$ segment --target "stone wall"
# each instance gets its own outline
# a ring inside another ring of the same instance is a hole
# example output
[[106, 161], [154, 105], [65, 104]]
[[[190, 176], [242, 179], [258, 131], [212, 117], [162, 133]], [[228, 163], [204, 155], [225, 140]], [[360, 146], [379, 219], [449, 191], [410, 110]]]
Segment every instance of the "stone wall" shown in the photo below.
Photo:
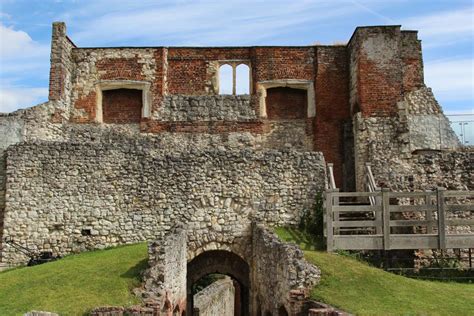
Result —
[[[453, 172], [468, 173], [467, 167], [470, 155], [465, 153], [461, 147], [458, 139], [454, 133], [430, 89], [424, 87], [405, 94], [403, 101], [398, 102], [398, 111], [396, 116], [388, 117], [375, 116], [365, 117], [360, 113], [354, 116], [354, 135], [357, 189], [363, 192], [365, 180], [365, 163], [371, 163], [374, 175], [379, 184], [394, 189], [409, 189], [408, 185], [401, 180], [414, 175], [418, 184], [411, 184], [411, 188], [426, 189], [432, 188], [441, 182], [450, 183], [449, 188], [470, 186], [469, 182], [452, 174]], [[423, 166], [425, 159], [420, 157], [434, 154], [444, 158], [436, 159], [439, 164], [436, 171], [430, 171]], [[454, 166], [464, 169], [449, 170], [447, 166]], [[430, 178], [432, 183], [420, 180]], [[452, 184], [455, 180], [458, 184]], [[443, 154], [438, 152], [443, 150]]]
[[446, 116], [444, 115], [441, 107], [435, 98], [430, 88], [423, 87], [405, 94], [403, 102], [399, 102], [399, 116], [402, 121], [406, 122], [409, 134], [408, 138], [410, 142], [410, 149], [412, 152], [416, 150], [431, 149], [433, 150], [454, 149], [461, 147], [461, 145], [458, 138], [452, 129]]
[[168, 121], [245, 121], [258, 119], [255, 110], [250, 104], [250, 96], [246, 95], [232, 96], [233, 95], [211, 96], [197, 96], [174, 95], [163, 97], [162, 106], [153, 114], [153, 118], [157, 120]]
[[[246, 234], [252, 219], [275, 225], [297, 224], [302, 210], [312, 207], [316, 192], [323, 190], [325, 183], [324, 161], [322, 155], [316, 152], [231, 150], [225, 148], [202, 150], [183, 148], [182, 152], [160, 148], [158, 139], [154, 142], [138, 137], [116, 136], [96, 143], [56, 142], [36, 142], [13, 145], [7, 149], [6, 203], [4, 225], [4, 234], [34, 250], [51, 250], [55, 253], [63, 255], [68, 253], [154, 239], [162, 232], [168, 230], [174, 222], [185, 221], [192, 227], [194, 239], [211, 232], [218, 238], [231, 243], [235, 238]], [[26, 258], [6, 247], [2, 259], [7, 262], [23, 262]]]
[[187, 274], [186, 270], [187, 258], [187, 236], [186, 231], [181, 224], [149, 244], [149, 259], [148, 263], [150, 267], [145, 273], [145, 281], [143, 294], [146, 299], [154, 301], [161, 313], [165, 314], [177, 311], [179, 314], [186, 309], [186, 280]]
[[[192, 238], [195, 231], [194, 225], [186, 224], [173, 230], [149, 244], [150, 267], [144, 274], [145, 287], [142, 295], [149, 306], [159, 306], [161, 311], [182, 310], [183, 305], [178, 304], [183, 296], [176, 297], [174, 288], [178, 288], [180, 293], [183, 286], [188, 286], [187, 294], [191, 296], [191, 286], [202, 277], [211, 273], [225, 274], [232, 277], [239, 285], [239, 290], [224, 289], [226, 302], [238, 291], [241, 301], [243, 315], [258, 315], [268, 312], [278, 315], [279, 311], [285, 310], [290, 315], [301, 315], [314, 305], [309, 298], [310, 292], [319, 281], [320, 275], [319, 269], [305, 261], [302, 250], [296, 244], [288, 244], [280, 241], [276, 235], [265, 228], [261, 221], [252, 222], [251, 227], [247, 233], [249, 238], [228, 244], [223, 240], [211, 241], [208, 235], [202, 235], [201, 241], [208, 244], [199, 252]], [[209, 308], [232, 308], [225, 302], [215, 303], [209, 301], [219, 299], [214, 293], [204, 292], [195, 300], [188, 298], [188, 313], [191, 306], [200, 308], [200, 312]], [[236, 245], [247, 250], [242, 252], [236, 251]], [[188, 254], [186, 267], [186, 259], [182, 254], [186, 249]], [[219, 313], [209, 314], [212, 315], [226, 315]], [[183, 281], [183, 275], [188, 277]]]
[[194, 305], [193, 316], [214, 316], [218, 315], [223, 316], [234, 316], [234, 311], [235, 289], [231, 278], [227, 277], [226, 278], [218, 280], [194, 295], [194, 300], [193, 298]]
[[319, 282], [320, 276], [320, 272], [318, 268], [306, 262], [303, 256], [303, 252], [297, 245], [293, 244], [284, 243], [273, 233], [267, 230], [262, 226], [254, 224], [252, 228], [252, 245], [253, 251], [252, 274], [252, 283], [258, 285], [254, 294], [254, 299], [257, 303], [254, 312], [256, 315], [258, 307], [262, 313], [270, 313], [274, 315], [279, 315], [279, 310], [283, 307], [289, 315], [300, 315], [304, 307], [304, 303], [309, 297], [311, 289]]

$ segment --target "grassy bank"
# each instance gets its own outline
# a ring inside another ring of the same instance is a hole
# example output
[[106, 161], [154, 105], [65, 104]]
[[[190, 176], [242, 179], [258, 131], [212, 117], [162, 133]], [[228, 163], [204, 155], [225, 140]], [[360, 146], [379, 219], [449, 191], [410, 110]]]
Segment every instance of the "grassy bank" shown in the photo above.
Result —
[[31, 310], [41, 310], [54, 312], [64, 315], [82, 315], [94, 307], [104, 305], [132, 305], [138, 302], [130, 290], [139, 284], [139, 273], [146, 266], [147, 252], [145, 243], [104, 250], [88, 252], [76, 255], [72, 255], [57, 261], [37, 266], [21, 268], [0, 272], [0, 315], [20, 315]]
[[295, 229], [278, 228], [276, 232], [282, 240], [298, 243], [304, 251], [306, 259], [320, 268], [322, 272], [321, 283], [314, 288], [311, 295], [315, 300], [319, 300], [358, 315], [474, 315], [474, 285], [468, 284], [416, 280], [386, 272], [349, 257], [315, 250], [306, 236]]

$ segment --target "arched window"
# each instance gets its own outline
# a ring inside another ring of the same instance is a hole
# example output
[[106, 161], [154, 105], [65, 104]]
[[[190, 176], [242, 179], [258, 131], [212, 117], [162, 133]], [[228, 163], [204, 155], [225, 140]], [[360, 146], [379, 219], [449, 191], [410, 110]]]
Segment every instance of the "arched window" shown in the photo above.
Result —
[[248, 65], [244, 64], [241, 64], [237, 66], [236, 71], [236, 94], [238, 95], [245, 94], [249, 94], [250, 90], [250, 69]]
[[219, 94], [227, 94], [232, 95], [233, 93], [233, 67], [229, 65], [225, 64], [219, 68]]
[[219, 81], [219, 94], [223, 95], [237, 95], [250, 94], [250, 69], [248, 65], [242, 61], [229, 61], [219, 67], [218, 83]]

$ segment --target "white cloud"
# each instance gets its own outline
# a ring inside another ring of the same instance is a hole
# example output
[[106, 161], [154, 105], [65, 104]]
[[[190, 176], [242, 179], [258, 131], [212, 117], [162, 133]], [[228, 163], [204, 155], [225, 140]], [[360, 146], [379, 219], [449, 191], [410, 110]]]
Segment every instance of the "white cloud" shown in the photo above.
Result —
[[458, 34], [472, 35], [474, 31], [474, 8], [467, 8], [462, 10], [449, 11], [445, 12], [438, 12], [432, 15], [420, 16], [415, 17], [405, 20], [404, 24], [408, 27], [413, 27], [420, 30], [421, 33], [425, 36], [435, 36], [451, 34], [453, 33]]
[[48, 90], [47, 88], [20, 88], [16, 87], [0, 86], [0, 112], [11, 112], [18, 109], [27, 107], [32, 106], [47, 100]]
[[424, 48], [443, 45], [450, 45], [457, 42], [472, 39], [474, 35], [474, 7], [469, 7], [464, 9], [441, 12], [437, 12], [429, 15], [421, 15], [402, 20], [403, 29], [414, 29], [419, 31], [419, 38], [426, 42]]
[[[279, 1], [270, 4], [260, 1], [244, 2], [228, 1], [212, 2], [206, 1], [187, 1], [178, 6], [174, 4], [146, 5], [138, 9], [131, 3], [121, 4], [122, 9], [110, 10], [110, 5], [106, 10], [97, 4], [93, 6], [97, 17], [89, 20], [92, 11], [88, 10], [88, 17], [80, 17], [72, 18], [72, 26], [80, 30], [71, 37], [82, 46], [94, 44], [98, 40], [101, 45], [116, 42], [136, 42], [141, 39], [155, 46], [159, 40], [163, 44], [172, 41], [181, 45], [246, 45], [258, 43], [266, 39], [279, 36], [283, 32], [287, 32], [293, 27], [297, 27], [309, 22], [313, 23], [346, 15], [362, 9], [352, 5], [336, 5], [330, 2], [297, 1], [293, 2]], [[89, 21], [83, 24], [84, 19]]]
[[458, 100], [472, 100], [474, 97], [474, 59], [469, 59], [442, 60], [430, 62], [425, 64], [425, 81], [433, 90], [436, 96], [441, 99]]
[[0, 23], [0, 59], [5, 60], [25, 58], [44, 57], [49, 53], [49, 47], [45, 45], [41, 45], [33, 40], [26, 32], [19, 30], [15, 30], [11, 27], [7, 27], [2, 23]]
[[10, 14], [3, 12], [0, 11], [0, 19], [4, 19], [9, 20], [12, 18]]
[[40, 44], [34, 41], [26, 32], [8, 27], [0, 22], [0, 112], [10, 112], [20, 108], [31, 106], [47, 99], [48, 92], [46, 88], [38, 88], [28, 87], [24, 83], [19, 87], [18, 82], [32, 81], [36, 78], [43, 78], [48, 75], [49, 57], [49, 47]]

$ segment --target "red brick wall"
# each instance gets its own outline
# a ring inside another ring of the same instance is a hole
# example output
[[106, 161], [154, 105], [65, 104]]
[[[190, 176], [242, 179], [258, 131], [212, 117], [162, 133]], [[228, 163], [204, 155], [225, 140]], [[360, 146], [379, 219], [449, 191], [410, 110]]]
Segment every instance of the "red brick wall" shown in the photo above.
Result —
[[392, 116], [397, 114], [397, 102], [401, 100], [403, 93], [403, 82], [402, 62], [400, 54], [400, 26], [388, 26], [386, 27], [376, 27], [358, 28], [351, 40], [350, 49], [353, 58], [357, 59], [357, 75], [355, 87], [357, 90], [359, 108], [364, 116]]
[[295, 89], [284, 87], [273, 88], [267, 89], [266, 103], [267, 115], [268, 119], [272, 120], [285, 119], [303, 119], [307, 117], [307, 90]]
[[117, 89], [113, 90], [107, 90], [103, 91], [102, 101], [103, 117], [103, 123], [138, 123], [141, 121], [142, 111], [142, 91], [133, 89]]
[[397, 115], [397, 102], [402, 100], [404, 93], [423, 86], [423, 67], [421, 49], [421, 44], [417, 37], [417, 33], [412, 31], [401, 31], [399, 26], [383, 26], [379, 27], [366, 27], [358, 28], [354, 34], [348, 47], [351, 54], [351, 58], [357, 74], [352, 88], [357, 89], [357, 100], [353, 100], [353, 106], [357, 105], [364, 116], [392, 116]]
[[62, 22], [54, 22], [52, 28], [51, 53], [51, 62], [49, 82], [49, 100], [60, 100], [65, 98], [67, 93], [66, 88], [66, 82], [70, 80], [73, 64], [71, 56], [71, 51], [75, 46], [66, 34], [66, 25]]
[[86, 95], [82, 95], [75, 101], [74, 105], [75, 109], [80, 111], [79, 112], [83, 115], [79, 116], [79, 115], [72, 116], [71, 121], [77, 123], [88, 123], [93, 122], [96, 118], [96, 109], [97, 99], [96, 92], [94, 91]]
[[204, 59], [200, 60], [196, 59], [191, 60], [174, 58], [168, 58], [168, 90], [170, 94], [181, 94], [194, 95], [205, 94], [206, 70], [206, 62]]
[[254, 49], [255, 53], [254, 82], [260, 81], [282, 79], [295, 79], [314, 80], [314, 68], [313, 64], [314, 56], [314, 47], [258, 47]]
[[323, 152], [326, 162], [334, 164], [334, 170], [336, 183], [338, 187], [342, 187], [344, 155], [343, 150], [343, 122], [350, 120], [349, 97], [349, 77], [347, 60], [348, 56], [346, 46], [341, 46], [337, 47], [333, 46], [329, 47], [319, 46], [317, 50], [315, 89], [316, 99], [316, 115], [314, 125], [314, 144], [315, 150]]
[[96, 67], [101, 80], [143, 80], [142, 65], [138, 61], [138, 56], [131, 58], [105, 58], [98, 61], [97, 60]]
[[[131, 58], [125, 58], [121, 57], [117, 58], [99, 58], [95, 65], [97, 72], [93, 74], [87, 73], [89, 76], [93, 75], [97, 76], [99, 80], [145, 80], [145, 77], [142, 72], [143, 67], [143, 63], [140, 63], [138, 54], [135, 54], [135, 56]], [[82, 114], [73, 116], [71, 120], [74, 122], [82, 123], [93, 122], [96, 118], [97, 99], [95, 90], [89, 91], [87, 94], [78, 89], [78, 97], [74, 101], [74, 106]], [[156, 78], [152, 87], [152, 91], [158, 91], [161, 87], [162, 78]], [[80, 77], [79, 80], [95, 80], [89, 77], [84, 78]], [[89, 51], [94, 49], [84, 49], [85, 57]], [[135, 120], [135, 117], [131, 117], [130, 120]], [[152, 93], [153, 97], [156, 94]], [[120, 49], [115, 50], [120, 51]]]
[[199, 95], [207, 94], [206, 85], [211, 79], [211, 75], [208, 71], [209, 62], [223, 60], [251, 60], [250, 52], [252, 48], [168, 48], [168, 90], [169, 94], [176, 94]]
[[413, 90], [420, 87], [424, 85], [423, 72], [423, 66], [421, 44], [417, 37], [417, 31], [401, 31], [402, 41], [402, 50], [401, 52], [403, 69], [403, 87], [405, 92]]

